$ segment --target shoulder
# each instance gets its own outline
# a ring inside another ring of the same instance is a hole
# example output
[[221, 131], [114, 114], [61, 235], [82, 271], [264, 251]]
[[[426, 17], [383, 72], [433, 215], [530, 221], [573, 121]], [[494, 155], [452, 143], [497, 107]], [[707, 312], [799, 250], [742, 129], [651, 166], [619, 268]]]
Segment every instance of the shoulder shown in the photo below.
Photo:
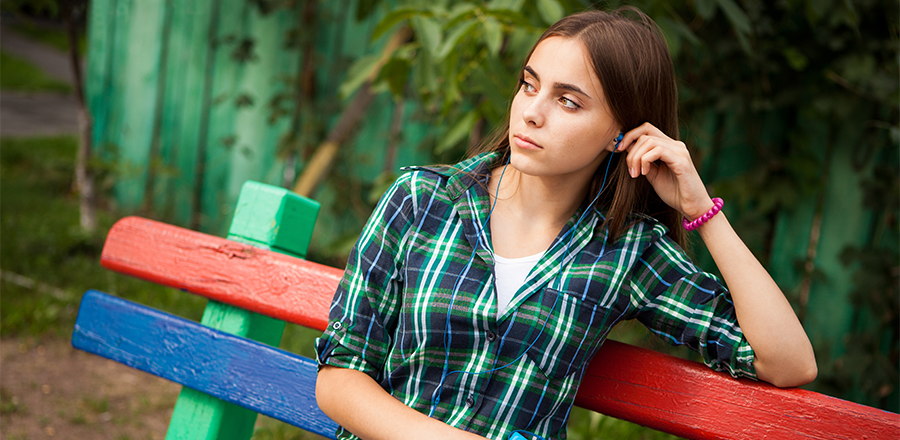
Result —
[[648, 243], [648, 245], [654, 243], [667, 236], [669, 229], [667, 226], [655, 218], [645, 214], [639, 213], [631, 213], [628, 217], [625, 230], [619, 236], [616, 241]]
[[414, 192], [424, 191], [429, 195], [447, 196], [451, 199], [456, 199], [471, 186], [480, 180], [486, 180], [499, 155], [498, 153], [484, 153], [455, 164], [449, 165], [411, 166], [400, 169], [405, 173], [396, 181]]

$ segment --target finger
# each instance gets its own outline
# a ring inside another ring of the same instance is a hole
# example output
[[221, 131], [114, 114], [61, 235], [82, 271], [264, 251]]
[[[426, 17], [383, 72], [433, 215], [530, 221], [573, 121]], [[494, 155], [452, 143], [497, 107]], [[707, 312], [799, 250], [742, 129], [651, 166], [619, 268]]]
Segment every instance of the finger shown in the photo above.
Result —
[[664, 146], [653, 143], [649, 147], [640, 158], [640, 166], [641, 174], [646, 176], [651, 170], [657, 168], [656, 162], [659, 161], [666, 163], [665, 157], [668, 150]]
[[650, 151], [659, 146], [661, 139], [647, 135], [643, 135], [637, 139], [637, 140], [629, 152], [627, 158], [630, 173], [633, 178], [644, 173], [643, 157]]
[[636, 177], [640, 174], [641, 166], [641, 158], [648, 148], [648, 136], [643, 135], [636, 139], [634, 143], [630, 148], [626, 157], [626, 161], [628, 165], [629, 173], [633, 178]]
[[624, 151], [633, 146], [641, 136], [650, 136], [668, 138], [663, 132], [653, 125], [645, 122], [639, 126], [625, 133], [617, 151], [618, 152]]

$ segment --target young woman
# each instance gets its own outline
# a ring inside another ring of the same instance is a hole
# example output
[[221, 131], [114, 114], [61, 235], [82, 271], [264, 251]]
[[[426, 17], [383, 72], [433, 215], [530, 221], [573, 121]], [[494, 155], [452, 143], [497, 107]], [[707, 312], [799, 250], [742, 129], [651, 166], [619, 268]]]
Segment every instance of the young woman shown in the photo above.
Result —
[[[587, 12], [565, 18], [547, 30], [527, 57], [511, 107], [508, 126], [486, 150], [452, 167], [414, 168], [398, 179], [378, 204], [352, 253], [331, 310], [329, 328], [317, 342], [319, 373], [316, 395], [321, 409], [341, 425], [338, 439], [511, 438], [521, 432], [527, 438], [565, 438], [567, 419], [584, 370], [614, 324], [625, 319], [638, 319], [669, 342], [694, 347], [711, 368], [785, 387], [806, 384], [816, 377], [816, 364], [808, 338], [779, 288], [731, 228], [717, 199], [711, 199], [678, 135], [675, 80], [667, 47], [654, 22], [634, 9], [612, 13]], [[681, 250], [686, 228], [696, 230], [714, 258], [730, 290], [694, 266]]]

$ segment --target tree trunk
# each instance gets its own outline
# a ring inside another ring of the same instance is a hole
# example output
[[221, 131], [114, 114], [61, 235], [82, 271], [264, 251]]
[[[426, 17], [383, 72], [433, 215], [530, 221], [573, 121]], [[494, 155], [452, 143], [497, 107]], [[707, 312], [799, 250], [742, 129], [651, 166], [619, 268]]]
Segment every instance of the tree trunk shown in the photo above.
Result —
[[308, 197], [312, 196], [327, 173], [336, 157], [341, 144], [347, 141], [353, 131], [362, 119], [369, 105], [374, 97], [370, 87], [382, 65], [398, 47], [404, 43], [412, 36], [411, 29], [405, 28], [395, 33], [383, 50], [381, 61], [344, 111], [335, 127], [331, 131], [325, 141], [319, 145], [302, 173], [298, 178], [293, 187], [295, 193]]
[[79, 197], [80, 213], [80, 226], [84, 232], [93, 233], [97, 227], [97, 200], [93, 174], [90, 163], [92, 158], [92, 120], [86, 105], [80, 59], [78, 51], [78, 43], [76, 25], [72, 0], [63, 0], [63, 14], [66, 24], [69, 46], [69, 55], [73, 76], [75, 92], [78, 106], [77, 110], [79, 137], [79, 144], [75, 167], [75, 186]]

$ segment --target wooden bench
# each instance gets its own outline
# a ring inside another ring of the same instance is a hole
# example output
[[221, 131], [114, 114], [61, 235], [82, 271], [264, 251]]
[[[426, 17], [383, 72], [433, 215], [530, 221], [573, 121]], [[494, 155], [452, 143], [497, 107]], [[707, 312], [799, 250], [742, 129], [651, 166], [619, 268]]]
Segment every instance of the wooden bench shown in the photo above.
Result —
[[[302, 260], [319, 205], [280, 189], [250, 182], [243, 190], [228, 240], [138, 217], [123, 218], [110, 230], [100, 261], [106, 268], [210, 298], [203, 325], [96, 291], [87, 292], [82, 301], [73, 335], [74, 346], [184, 385], [166, 439], [248, 439], [258, 412], [332, 439], [336, 424], [320, 411], [315, 402], [316, 361], [272, 347], [278, 345], [285, 321], [320, 330], [325, 329], [330, 302], [343, 270]], [[783, 389], [710, 371], [705, 365], [608, 340], [588, 369], [576, 400], [576, 405], [687, 438], [718, 439], [806, 438], [815, 439], [900, 439], [900, 415], [800, 389]]]

